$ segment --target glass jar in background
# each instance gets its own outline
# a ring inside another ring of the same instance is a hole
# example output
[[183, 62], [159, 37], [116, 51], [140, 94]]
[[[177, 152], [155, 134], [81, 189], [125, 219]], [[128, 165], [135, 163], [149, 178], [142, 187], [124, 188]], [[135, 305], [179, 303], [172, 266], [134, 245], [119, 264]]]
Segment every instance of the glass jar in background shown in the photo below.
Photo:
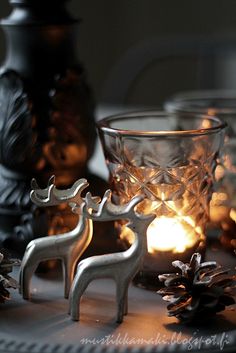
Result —
[[[205, 231], [209, 214], [208, 210], [217, 158], [224, 139], [225, 124], [217, 118], [193, 114], [171, 114], [164, 112], [147, 111], [130, 113], [106, 118], [98, 122], [98, 129], [110, 175], [110, 183], [113, 194], [114, 202], [123, 204], [129, 201], [135, 195], [142, 194], [146, 197], [137, 207], [137, 211], [146, 214], [154, 213], [156, 217], [147, 230], [147, 250], [142, 270], [136, 277], [136, 282], [140, 283], [146, 287], [155, 287], [158, 273], [172, 271], [172, 261], [179, 259], [185, 262], [189, 260], [192, 254], [197, 251], [204, 253], [206, 236]], [[124, 221], [118, 221], [116, 226], [122, 245], [128, 247], [134, 240], [134, 236]]]
[[210, 116], [215, 115], [228, 124], [222, 156], [216, 169], [215, 177], [216, 181], [215, 188], [210, 205], [210, 218], [209, 229], [218, 230], [220, 240], [224, 247], [230, 250], [235, 249], [236, 229], [236, 91], [230, 90], [203, 90], [199, 91], [180, 92], [169, 98], [164, 105], [165, 110], [169, 112], [189, 112], [209, 115]]

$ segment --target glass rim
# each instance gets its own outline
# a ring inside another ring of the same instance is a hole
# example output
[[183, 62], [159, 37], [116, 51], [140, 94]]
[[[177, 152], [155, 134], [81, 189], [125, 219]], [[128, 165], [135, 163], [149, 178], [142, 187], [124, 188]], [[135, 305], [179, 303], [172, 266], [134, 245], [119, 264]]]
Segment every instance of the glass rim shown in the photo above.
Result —
[[[236, 114], [236, 90], [230, 89], [209, 89], [202, 90], [182, 91], [178, 92], [167, 99], [164, 103], [164, 107], [168, 112], [175, 113], [195, 113], [213, 115], [211, 116], [223, 115], [227, 116], [228, 115]], [[221, 107], [219, 106], [213, 106], [209, 105], [209, 107], [205, 106], [200, 106], [196, 103], [205, 100], [217, 100], [234, 101], [235, 105], [227, 107], [227, 104]]]
[[[140, 111], [141, 110], [131, 112], [116, 114], [105, 117], [97, 121], [96, 123], [98, 130], [100, 130], [113, 135], [118, 135], [148, 137], [165, 137], [182, 136], [182, 137], [207, 135], [215, 133], [223, 130], [227, 127], [227, 123], [223, 121], [216, 116], [210, 116], [206, 114], [195, 113], [191, 112], [170, 112], [159, 110], [146, 110]], [[193, 116], [201, 120], [207, 119], [207, 120], [216, 122], [218, 125], [206, 128], [185, 130], [135, 130], [116, 128], [109, 126], [109, 123], [116, 120], [130, 120], [134, 119], [147, 117], [147, 116], [155, 118], [162, 117], [176, 117], [180, 114], [183, 116]]]

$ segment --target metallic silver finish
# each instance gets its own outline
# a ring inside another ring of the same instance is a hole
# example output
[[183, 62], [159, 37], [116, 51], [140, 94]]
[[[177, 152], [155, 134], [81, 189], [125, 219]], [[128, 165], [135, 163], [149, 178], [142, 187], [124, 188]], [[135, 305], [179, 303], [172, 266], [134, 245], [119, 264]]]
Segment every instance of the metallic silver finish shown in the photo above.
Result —
[[74, 276], [76, 265], [80, 257], [86, 249], [91, 241], [93, 229], [92, 224], [92, 220], [87, 218], [83, 211], [84, 207], [97, 209], [96, 203], [101, 199], [98, 197], [93, 197], [89, 193], [84, 200], [81, 196], [82, 191], [89, 185], [86, 179], [78, 179], [70, 189], [60, 190], [56, 189], [53, 176], [49, 181], [48, 187], [44, 189], [40, 189], [33, 178], [32, 183], [31, 199], [37, 206], [49, 206], [56, 205], [67, 202], [71, 207], [73, 212], [78, 213], [79, 218], [77, 225], [72, 231], [62, 234], [44, 237], [33, 240], [28, 245], [25, 252], [21, 265], [19, 281], [20, 287], [20, 292], [25, 300], [30, 298], [30, 281], [39, 263], [46, 260], [53, 259], [61, 259], [63, 264], [64, 286], [64, 297], [68, 298], [70, 289]]
[[95, 279], [100, 278], [110, 278], [114, 280], [116, 284], [117, 315], [116, 320], [119, 324], [123, 321], [123, 317], [127, 312], [128, 308], [127, 304], [128, 288], [131, 281], [137, 272], [140, 270], [145, 252], [147, 251], [146, 232], [149, 225], [154, 219], [156, 215], [142, 215], [135, 212], [134, 207], [143, 200], [142, 196], [133, 197], [126, 205], [116, 205], [111, 202], [111, 192], [109, 189], [104, 195], [102, 200], [97, 210], [90, 210], [86, 206], [83, 209], [84, 216], [96, 221], [105, 221], [125, 219], [130, 222], [126, 225], [134, 232], [135, 240], [128, 250], [118, 253], [94, 256], [83, 260], [79, 263], [75, 277], [71, 287], [69, 307], [69, 312], [73, 320], [79, 320], [80, 310], [80, 299], [90, 282]]

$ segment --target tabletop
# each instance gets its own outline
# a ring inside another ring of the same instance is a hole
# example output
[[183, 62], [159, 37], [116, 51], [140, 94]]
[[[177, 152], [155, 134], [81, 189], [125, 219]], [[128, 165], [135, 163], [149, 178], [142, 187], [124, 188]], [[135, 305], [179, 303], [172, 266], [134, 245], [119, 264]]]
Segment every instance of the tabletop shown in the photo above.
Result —
[[[34, 276], [31, 285], [32, 297], [31, 301], [24, 301], [17, 291], [11, 291], [11, 300], [1, 306], [0, 325], [0, 353], [64, 353], [87, 352], [131, 352], [176, 352], [180, 351], [203, 352], [235, 352], [236, 342], [236, 307], [228, 307], [224, 312], [220, 313], [213, 319], [208, 321], [204, 319], [201, 325], [184, 325], [179, 323], [177, 319], [168, 317], [165, 303], [157, 293], [131, 285], [129, 291], [129, 312], [122, 324], [116, 324], [115, 319], [116, 315], [115, 286], [112, 281], [105, 279], [93, 281], [86, 291], [81, 301], [81, 317], [79, 322], [73, 322], [68, 314], [68, 300], [63, 298], [63, 286], [61, 272], [57, 271], [46, 274]], [[230, 266], [235, 263], [235, 259], [221, 251], [214, 251], [214, 258]], [[212, 253], [208, 253], [207, 258], [212, 258]], [[16, 270], [13, 277], [17, 278], [18, 274]]]

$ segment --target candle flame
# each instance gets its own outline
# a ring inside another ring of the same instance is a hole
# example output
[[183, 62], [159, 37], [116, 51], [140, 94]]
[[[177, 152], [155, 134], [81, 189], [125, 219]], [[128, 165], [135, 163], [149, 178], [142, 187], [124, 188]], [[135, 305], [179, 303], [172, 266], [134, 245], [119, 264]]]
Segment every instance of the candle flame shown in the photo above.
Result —
[[188, 216], [176, 217], [168, 217], [162, 216], [155, 219], [150, 225], [147, 231], [147, 244], [149, 253], [153, 253], [157, 251], [171, 251], [175, 253], [182, 253], [188, 248], [192, 247], [196, 242], [198, 238], [196, 233], [201, 233], [201, 229], [199, 227], [195, 227], [195, 223], [192, 218]]

